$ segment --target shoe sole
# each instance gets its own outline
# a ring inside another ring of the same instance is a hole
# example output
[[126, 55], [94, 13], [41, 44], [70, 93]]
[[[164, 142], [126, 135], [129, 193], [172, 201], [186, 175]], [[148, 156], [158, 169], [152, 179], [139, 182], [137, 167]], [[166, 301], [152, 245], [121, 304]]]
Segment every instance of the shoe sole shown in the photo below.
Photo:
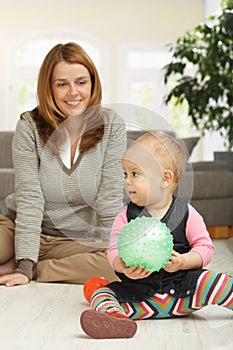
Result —
[[137, 330], [137, 324], [133, 320], [121, 318], [117, 318], [113, 316], [108, 316], [107, 314], [93, 310], [85, 310], [81, 315], [80, 320], [81, 326], [84, 332], [88, 335], [93, 338], [99, 339], [114, 338], [129, 338], [133, 337]]

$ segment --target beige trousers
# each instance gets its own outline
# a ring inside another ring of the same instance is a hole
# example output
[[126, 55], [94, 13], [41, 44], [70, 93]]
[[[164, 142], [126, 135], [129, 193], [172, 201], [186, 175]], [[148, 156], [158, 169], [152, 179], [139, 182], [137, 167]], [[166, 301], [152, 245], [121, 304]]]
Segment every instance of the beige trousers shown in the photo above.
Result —
[[[94, 276], [102, 276], [111, 281], [118, 280], [112, 268], [108, 261], [106, 253], [106, 248], [100, 248], [89, 245], [78, 243], [71, 239], [66, 237], [57, 237], [46, 235], [41, 233], [39, 257], [37, 265], [37, 282], [53, 282], [76, 283], [85, 283], [86, 280]], [[0, 214], [0, 265], [11, 259], [15, 255], [14, 246], [15, 225], [12, 221]]]

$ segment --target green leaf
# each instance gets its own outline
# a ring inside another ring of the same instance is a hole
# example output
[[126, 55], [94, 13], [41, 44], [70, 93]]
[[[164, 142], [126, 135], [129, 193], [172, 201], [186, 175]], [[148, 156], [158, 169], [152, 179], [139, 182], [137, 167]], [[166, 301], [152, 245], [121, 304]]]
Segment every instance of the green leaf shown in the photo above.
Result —
[[[204, 134], [206, 130], [216, 130], [220, 131], [224, 138], [226, 147], [233, 149], [233, 0], [224, 0], [222, 3], [222, 11], [220, 15], [214, 15], [209, 17], [207, 23], [201, 23], [195, 27], [193, 31], [188, 31], [182, 36], [177, 39], [175, 45], [169, 45], [172, 56], [171, 62], [164, 67], [164, 81], [166, 85], [172, 77], [173, 85], [175, 80], [175, 85], [170, 90], [164, 100], [166, 104], [176, 101], [172, 103], [178, 104], [187, 101], [188, 105], [188, 113], [193, 123], [200, 132]], [[187, 76], [186, 71], [188, 66], [193, 68], [193, 73]]]

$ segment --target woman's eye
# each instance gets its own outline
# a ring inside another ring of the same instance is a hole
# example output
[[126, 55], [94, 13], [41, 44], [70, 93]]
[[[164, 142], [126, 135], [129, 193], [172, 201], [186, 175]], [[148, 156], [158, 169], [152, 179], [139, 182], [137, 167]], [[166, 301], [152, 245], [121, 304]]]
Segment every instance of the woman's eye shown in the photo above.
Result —
[[133, 177], [137, 177], [138, 175], [138, 173], [136, 172], [132, 172], [133, 176]]
[[62, 82], [57, 84], [58, 87], [62, 87], [66, 85], [66, 83]]
[[79, 83], [77, 84], [82, 85], [83, 85], [87, 82], [85, 80], [81, 80], [77, 82]]
[[124, 175], [125, 180], [127, 177], [127, 173], [126, 172], [123, 173]]

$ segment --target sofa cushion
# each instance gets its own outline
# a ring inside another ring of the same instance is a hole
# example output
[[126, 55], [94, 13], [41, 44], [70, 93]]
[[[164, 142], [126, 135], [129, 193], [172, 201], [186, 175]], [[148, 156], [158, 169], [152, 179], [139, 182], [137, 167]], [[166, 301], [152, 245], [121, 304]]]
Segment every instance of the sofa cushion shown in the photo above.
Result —
[[232, 207], [233, 209], [233, 199], [232, 197], [230, 198], [220, 198], [198, 199], [193, 199], [192, 198], [191, 203], [196, 210], [202, 215], [207, 226], [232, 226], [233, 224]]
[[[187, 194], [192, 196], [193, 199], [200, 199], [229, 198], [233, 197], [233, 172], [229, 171], [196, 171], [194, 172], [189, 172], [185, 173], [181, 181], [178, 191], [180, 197], [189, 199], [191, 198], [187, 198]], [[191, 188], [193, 183], [193, 189]]]
[[11, 145], [12, 143], [14, 132], [12, 131], [0, 131], [0, 143], [1, 147], [0, 152], [0, 168], [13, 168], [12, 155]]
[[218, 160], [220, 161], [200, 161], [189, 163], [188, 162], [186, 170], [189, 171], [230, 171], [230, 167], [228, 163], [226, 161], [222, 161]]
[[7, 195], [13, 192], [14, 192], [14, 183], [15, 185], [14, 178], [14, 169], [4, 169], [0, 168], [0, 198], [4, 199]]
[[193, 150], [197, 144], [199, 140], [199, 137], [190, 137], [188, 138], [184, 138], [180, 139], [185, 146], [187, 151], [187, 153], [188, 159], [190, 157], [193, 151]]

